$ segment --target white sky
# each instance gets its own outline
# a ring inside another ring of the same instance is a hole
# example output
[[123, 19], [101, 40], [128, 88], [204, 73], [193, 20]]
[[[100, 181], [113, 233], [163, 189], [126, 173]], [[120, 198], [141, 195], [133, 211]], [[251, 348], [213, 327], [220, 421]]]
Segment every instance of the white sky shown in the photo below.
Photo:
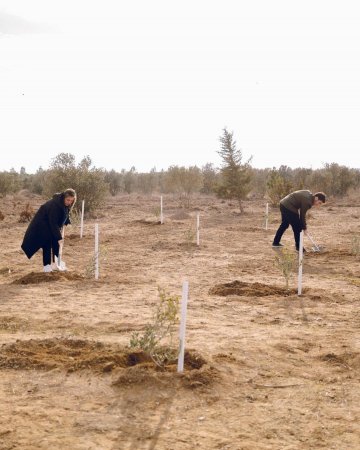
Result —
[[218, 139], [224, 127], [233, 132], [245, 160], [252, 155], [254, 167], [277, 167], [283, 164], [293, 167], [321, 167], [323, 163], [332, 162], [360, 168], [360, 7], [356, 1], [283, 0], [183, 0], [176, 2], [169, 0], [97, 0], [0, 0], [0, 171], [24, 166], [29, 173], [49, 166], [50, 160], [62, 151], [74, 154], [78, 163], [87, 154], [95, 166], [118, 170], [135, 166], [138, 171], [167, 168], [171, 165], [202, 165], [209, 161], [220, 166]]

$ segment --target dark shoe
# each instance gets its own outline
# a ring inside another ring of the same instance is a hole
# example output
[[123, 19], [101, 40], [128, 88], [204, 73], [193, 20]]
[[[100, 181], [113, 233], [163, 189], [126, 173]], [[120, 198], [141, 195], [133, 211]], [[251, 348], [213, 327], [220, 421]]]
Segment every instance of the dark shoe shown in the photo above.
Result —
[[273, 242], [272, 247], [276, 248], [280, 248], [285, 246], [284, 245], [280, 243], [276, 244], [274, 243]]
[[[306, 253], [307, 252], [305, 248], [303, 248], [303, 253]], [[299, 250], [299, 248], [296, 248], [297, 253]]]

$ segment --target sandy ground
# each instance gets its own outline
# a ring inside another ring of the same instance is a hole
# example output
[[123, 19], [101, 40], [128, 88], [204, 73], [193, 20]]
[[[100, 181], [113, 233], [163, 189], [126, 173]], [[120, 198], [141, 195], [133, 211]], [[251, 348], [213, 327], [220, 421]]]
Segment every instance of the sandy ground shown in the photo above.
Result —
[[[352, 237], [360, 235], [360, 203], [352, 200], [334, 201], [309, 213], [309, 228], [325, 252], [307, 254], [304, 261], [303, 296], [296, 295], [297, 277], [291, 277], [291, 292], [285, 291], [285, 280], [275, 263], [275, 254], [271, 242], [279, 220], [278, 209], [271, 209], [268, 231], [264, 229], [265, 202], [256, 200], [247, 202], [244, 216], [237, 214], [236, 205], [208, 197], [195, 198], [189, 210], [181, 209], [177, 198], [164, 197], [165, 223], [160, 226], [154, 213], [159, 205], [159, 197], [123, 196], [109, 199], [95, 218], [86, 220], [83, 239], [79, 237], [78, 224], [66, 228], [64, 258], [70, 271], [64, 274], [43, 274], [40, 252], [30, 262], [19, 248], [27, 225], [17, 222], [27, 200], [36, 211], [42, 199], [18, 196], [3, 198], [1, 209], [5, 216], [0, 225], [1, 252], [0, 269], [0, 449], [140, 450], [145, 449], [185, 450], [190, 449], [360, 449], [360, 313], [359, 308], [360, 258], [353, 254]], [[186, 344], [188, 350], [184, 374], [177, 374], [173, 364], [160, 371], [140, 353], [127, 348], [132, 332], [144, 330], [158, 303], [158, 286], [180, 297], [183, 279], [190, 281]], [[101, 255], [99, 281], [90, 278], [94, 243], [94, 225], [99, 222]], [[200, 247], [194, 244], [197, 211], [200, 215]], [[282, 240], [293, 251], [293, 234], [288, 230]]]

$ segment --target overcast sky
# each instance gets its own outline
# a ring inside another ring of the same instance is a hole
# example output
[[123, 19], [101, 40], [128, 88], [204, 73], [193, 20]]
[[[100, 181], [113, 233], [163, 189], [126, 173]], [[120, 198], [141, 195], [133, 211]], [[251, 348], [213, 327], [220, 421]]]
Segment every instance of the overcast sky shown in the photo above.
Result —
[[78, 163], [84, 155], [89, 155], [95, 166], [118, 170], [135, 166], [138, 171], [167, 168], [171, 165], [203, 165], [208, 162], [220, 166], [219, 139], [224, 127], [232, 131], [245, 160], [252, 156], [253, 167], [321, 167], [323, 163], [334, 162], [351, 167], [360, 167], [360, 15], [357, 1], [277, 0], [190, 0], [137, 0], [127, 2], [118, 0], [0, 0], [0, 171], [24, 166], [29, 173], [49, 166], [51, 159], [61, 152], [73, 153]]

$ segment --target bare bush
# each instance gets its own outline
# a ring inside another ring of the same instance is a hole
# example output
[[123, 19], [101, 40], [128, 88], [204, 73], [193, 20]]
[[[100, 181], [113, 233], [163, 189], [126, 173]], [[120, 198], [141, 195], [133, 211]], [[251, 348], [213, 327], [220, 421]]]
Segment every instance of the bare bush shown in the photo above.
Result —
[[23, 223], [30, 222], [34, 214], [34, 212], [32, 208], [29, 203], [27, 203], [24, 210], [20, 212], [20, 217], [18, 222], [21, 223]]

